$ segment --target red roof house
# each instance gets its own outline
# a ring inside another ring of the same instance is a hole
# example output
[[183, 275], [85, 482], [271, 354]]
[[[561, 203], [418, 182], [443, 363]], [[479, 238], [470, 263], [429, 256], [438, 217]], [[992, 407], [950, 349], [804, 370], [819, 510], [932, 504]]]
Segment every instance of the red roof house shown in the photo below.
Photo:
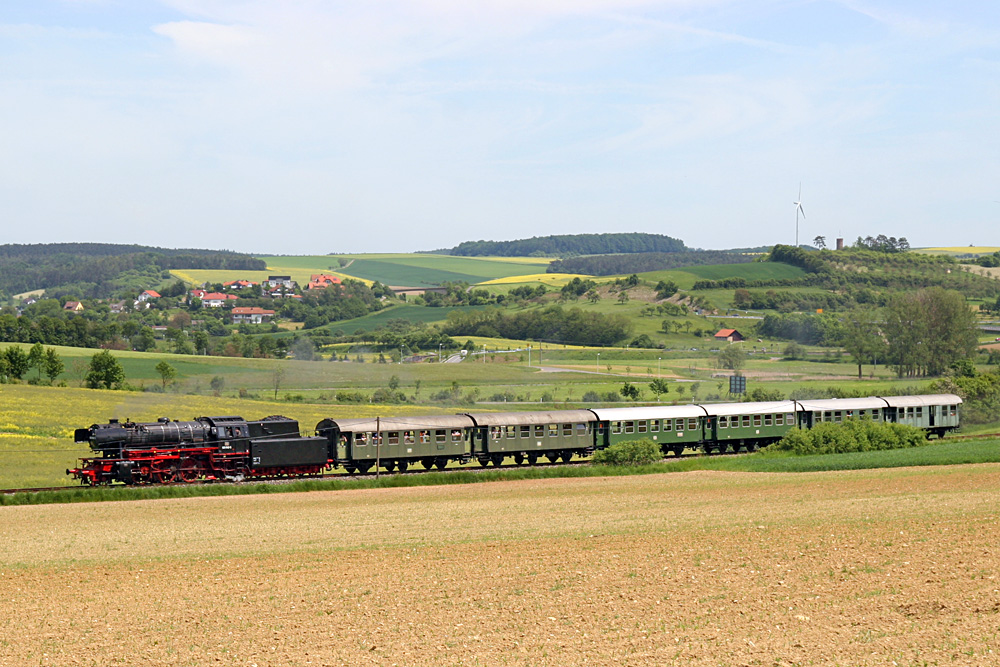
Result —
[[234, 307], [231, 312], [234, 324], [243, 322], [257, 324], [270, 320], [276, 312], [272, 310], [266, 310], [259, 307]]
[[341, 281], [339, 277], [325, 274], [314, 274], [310, 276], [310, 280], [306, 288], [307, 290], [325, 288], [332, 285], [340, 285]]
[[745, 340], [744, 336], [734, 329], [721, 329], [715, 334], [714, 338], [717, 340], [725, 340], [729, 342], [739, 342]]

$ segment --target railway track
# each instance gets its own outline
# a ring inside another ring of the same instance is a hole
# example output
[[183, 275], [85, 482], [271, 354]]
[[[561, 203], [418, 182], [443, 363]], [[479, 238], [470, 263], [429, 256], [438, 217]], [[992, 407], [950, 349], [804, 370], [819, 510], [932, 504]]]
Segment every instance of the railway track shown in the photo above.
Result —
[[[248, 479], [240, 481], [209, 480], [190, 482], [174, 482], [166, 484], [142, 485], [150, 487], [187, 486], [229, 484], [234, 485], [257, 484], [285, 484], [305, 480], [323, 480], [347, 478], [352, 479], [374, 479], [381, 476], [404, 475], [416, 475], [432, 472], [448, 473], [453, 472], [463, 472], [484, 473], [495, 470], [503, 470], [556, 467], [571, 467], [589, 464], [591, 460], [577, 460], [579, 461], [527, 464], [506, 463], [500, 466], [489, 465], [477, 468], [471, 465], [451, 467], [440, 470], [427, 470], [415, 467], [404, 471], [371, 471], [366, 473], [341, 471], [315, 476], [263, 479]], [[22, 493], [55, 492], [63, 492], [81, 489], [116, 488], [130, 488], [122, 484], [116, 484], [111, 487], [90, 487], [78, 485], [70, 486], [0, 489], [0, 495], [10, 495]], [[993, 438], [1000, 438], [1000, 432], [966, 435], [948, 435], [946, 439], [950, 441], [960, 441]], [[700, 451], [683, 454], [683, 458], [701, 456], [720, 456], [719, 454], [705, 454]], [[752, 452], [737, 452], [727, 451], [723, 456], [745, 455]], [[670, 456], [663, 459], [665, 461], [674, 460], [678, 457]]]

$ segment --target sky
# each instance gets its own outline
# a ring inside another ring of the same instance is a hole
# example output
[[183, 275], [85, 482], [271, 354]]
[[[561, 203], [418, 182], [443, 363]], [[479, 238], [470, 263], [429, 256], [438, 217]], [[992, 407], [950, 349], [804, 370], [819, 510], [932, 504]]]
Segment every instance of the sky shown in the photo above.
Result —
[[447, 248], [469, 240], [505, 240], [555, 234], [643, 232], [671, 235], [694, 248], [717, 249], [794, 243], [800, 187], [799, 241], [883, 235], [907, 238], [912, 246], [1000, 246], [1000, 3], [993, 1], [861, 0], [2, 0], [0, 12], [0, 243], [101, 242], [226, 249], [263, 254], [406, 252]]

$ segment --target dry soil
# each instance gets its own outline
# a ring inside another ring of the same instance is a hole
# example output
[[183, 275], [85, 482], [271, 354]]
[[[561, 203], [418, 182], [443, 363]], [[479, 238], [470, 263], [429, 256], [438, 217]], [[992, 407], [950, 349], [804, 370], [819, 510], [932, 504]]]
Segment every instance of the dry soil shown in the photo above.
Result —
[[811, 665], [977, 665], [997, 663], [1000, 650], [1000, 547], [1000, 465], [785, 475], [706, 472], [610, 479], [555, 480], [407, 489], [77, 505], [0, 507], [0, 665]]

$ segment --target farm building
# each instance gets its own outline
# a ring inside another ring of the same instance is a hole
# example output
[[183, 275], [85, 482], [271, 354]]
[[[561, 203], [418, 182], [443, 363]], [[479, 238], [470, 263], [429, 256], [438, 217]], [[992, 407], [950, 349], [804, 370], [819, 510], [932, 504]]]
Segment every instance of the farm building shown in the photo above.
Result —
[[744, 341], [746, 338], [735, 329], [720, 329], [714, 336], [715, 339], [720, 341], [724, 340], [730, 342], [737, 342]]

